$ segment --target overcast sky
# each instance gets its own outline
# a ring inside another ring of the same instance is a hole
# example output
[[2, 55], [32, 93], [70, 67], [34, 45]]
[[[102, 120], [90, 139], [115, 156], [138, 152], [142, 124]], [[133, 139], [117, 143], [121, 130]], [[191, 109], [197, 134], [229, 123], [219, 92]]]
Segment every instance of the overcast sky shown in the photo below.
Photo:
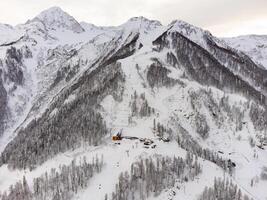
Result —
[[25, 22], [38, 14], [43, 10], [53, 6], [59, 6], [79, 21], [84, 21], [99, 25], [118, 25], [126, 21], [130, 18], [136, 16], [143, 16], [152, 19], [156, 19], [160, 21], [164, 24], [168, 24], [175, 19], [183, 20], [195, 25], [211, 31], [214, 35], [221, 36], [233, 36], [247, 34], [267, 34], [267, 0], [0, 0], [0, 23], [6, 23], [14, 25]]

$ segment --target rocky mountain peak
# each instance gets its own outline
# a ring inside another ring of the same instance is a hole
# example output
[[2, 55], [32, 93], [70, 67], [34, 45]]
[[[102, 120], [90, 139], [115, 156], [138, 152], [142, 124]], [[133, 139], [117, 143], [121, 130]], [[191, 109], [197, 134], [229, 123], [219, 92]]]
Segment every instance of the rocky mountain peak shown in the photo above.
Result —
[[135, 17], [131, 18], [125, 23], [122, 26], [129, 29], [136, 29], [146, 31], [154, 30], [156, 28], [162, 26], [162, 25], [159, 21], [155, 20], [151, 20], [146, 18], [142, 16], [138, 16], [140, 17]]
[[32, 20], [33, 21], [41, 21], [45, 26], [48, 30], [56, 30], [60, 28], [66, 29], [78, 33], [84, 32], [84, 30], [80, 24], [71, 16], [60, 8], [58, 7], [52, 7], [48, 9], [43, 11]]
[[169, 31], [173, 32], [178, 32], [196, 43], [203, 47], [207, 46], [206, 45], [205, 37], [207, 36], [210, 37], [212, 36], [210, 32], [203, 29], [195, 26], [184, 21], [180, 20], [173, 20], [169, 25], [170, 28]]
[[155, 20], [151, 20], [147, 18], [142, 16], [137, 16], [139, 17], [133, 17], [128, 20], [128, 22], [137, 22], [141, 23], [154, 24], [160, 26], [162, 25], [159, 21]]

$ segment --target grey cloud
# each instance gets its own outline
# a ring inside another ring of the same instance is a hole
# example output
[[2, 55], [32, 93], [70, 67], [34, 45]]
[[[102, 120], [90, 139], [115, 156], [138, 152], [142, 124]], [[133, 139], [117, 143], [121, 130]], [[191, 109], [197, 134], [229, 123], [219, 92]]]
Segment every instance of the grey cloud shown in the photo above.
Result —
[[48, 0], [44, 1], [28, 0], [0, 0], [1, 9], [0, 22], [15, 24], [24, 22], [28, 19], [33, 17], [43, 10], [51, 6], [59, 6], [75, 17], [78, 21], [86, 21], [98, 25], [118, 25], [124, 22], [131, 17], [142, 15], [149, 18], [156, 19], [166, 24], [170, 23], [173, 19], [180, 19], [204, 28], [211, 28], [220, 25], [220, 31], [223, 31], [224, 24], [234, 23], [237, 24], [249, 20], [267, 18], [267, 0], [184, 0], [74, 0]]

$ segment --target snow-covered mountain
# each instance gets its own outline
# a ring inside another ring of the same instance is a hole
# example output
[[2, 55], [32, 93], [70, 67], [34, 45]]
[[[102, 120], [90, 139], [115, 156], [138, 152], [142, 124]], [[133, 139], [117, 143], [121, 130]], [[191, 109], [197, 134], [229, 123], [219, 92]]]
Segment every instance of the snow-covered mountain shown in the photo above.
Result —
[[41, 22], [44, 26], [45, 28], [49, 30], [53, 30], [64, 29], [72, 31], [76, 33], [80, 33], [85, 31], [84, 30], [82, 26], [71, 16], [62, 10], [58, 7], [52, 7], [42, 12], [32, 20], [31, 20], [27, 23], [30, 23], [36, 21]]
[[263, 35], [248, 35], [246, 36], [240, 36], [232, 38], [223, 38], [224, 41], [230, 46], [244, 52], [252, 58], [254, 62], [258, 63], [264, 67], [266, 70], [267, 66], [267, 36]]
[[1, 25], [0, 66], [0, 199], [100, 199], [124, 200], [137, 199], [186, 199], [190, 200], [219, 199], [235, 200], [248, 199], [263, 200], [267, 199], [267, 150], [267, 110], [267, 71], [259, 64], [262, 60], [238, 47], [233, 39], [219, 39], [202, 29], [181, 21], [176, 20], [164, 27], [159, 21], [138, 17], [132, 18], [120, 26], [100, 27], [84, 22], [80, 23], [56, 6], [45, 11], [26, 23], [17, 26]]

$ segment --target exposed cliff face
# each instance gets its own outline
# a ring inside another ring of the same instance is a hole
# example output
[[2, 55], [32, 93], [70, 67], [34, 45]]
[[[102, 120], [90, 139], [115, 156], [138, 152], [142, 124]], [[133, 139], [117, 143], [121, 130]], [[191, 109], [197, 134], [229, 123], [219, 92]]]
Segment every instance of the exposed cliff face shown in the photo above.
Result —
[[22, 66], [22, 55], [21, 51], [13, 47], [9, 48], [11, 49], [7, 49], [5, 62], [7, 70], [5, 78], [5, 82], [6, 81], [12, 82], [16, 84], [21, 85], [23, 84], [23, 72], [21, 68]]
[[23, 87], [25, 79], [24, 72], [24, 59], [31, 58], [32, 54], [28, 47], [24, 46], [19, 49], [15, 47], [11, 46], [12, 47], [6, 47], [6, 51], [3, 58], [0, 58], [0, 103], [1, 101], [0, 107], [1, 113], [0, 122], [1, 120], [0, 127], [0, 135], [2, 135], [4, 129], [8, 127], [12, 117], [11, 116], [10, 110], [16, 108], [12, 108], [13, 105], [9, 103], [16, 94], [16, 92], [20, 92], [18, 87]]

